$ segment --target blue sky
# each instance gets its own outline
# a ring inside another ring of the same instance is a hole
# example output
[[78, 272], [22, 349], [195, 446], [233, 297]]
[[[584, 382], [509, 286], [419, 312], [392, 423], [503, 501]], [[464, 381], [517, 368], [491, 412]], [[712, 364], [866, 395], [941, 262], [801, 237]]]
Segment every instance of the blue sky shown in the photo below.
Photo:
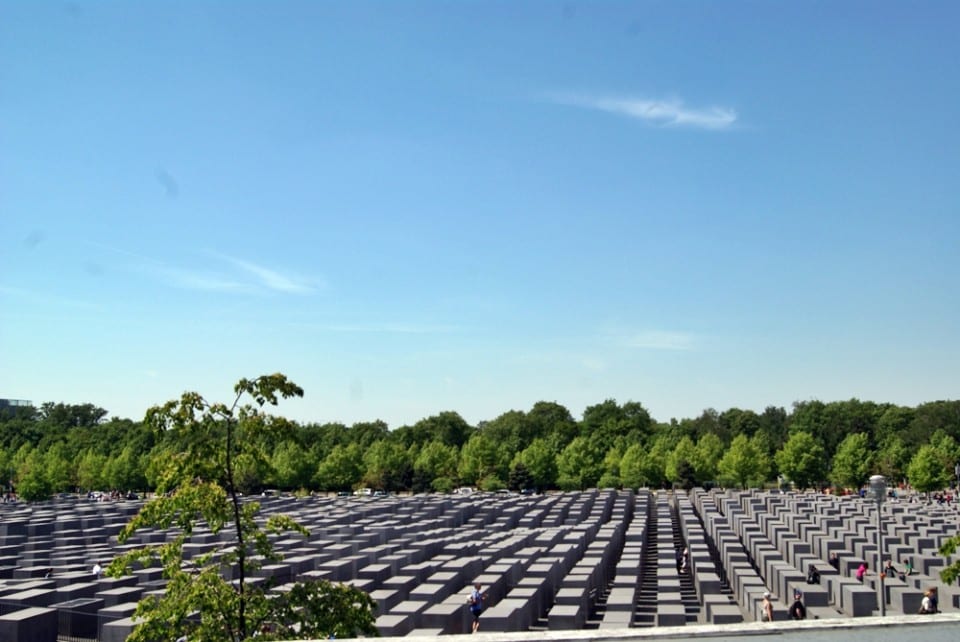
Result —
[[281, 407], [287, 416], [317, 422], [385, 419], [393, 428], [450, 409], [474, 423], [545, 400], [565, 404], [577, 418], [586, 406], [608, 399], [641, 401], [658, 420], [697, 416], [705, 407], [761, 409], [805, 399], [865, 399], [909, 405], [956, 396], [960, 386], [960, 76], [959, 5], [952, 2], [77, 2], [0, 2], [0, 396], [45, 401], [92, 402], [129, 418], [188, 389], [224, 400], [238, 378], [281, 370], [305, 388], [306, 397]]

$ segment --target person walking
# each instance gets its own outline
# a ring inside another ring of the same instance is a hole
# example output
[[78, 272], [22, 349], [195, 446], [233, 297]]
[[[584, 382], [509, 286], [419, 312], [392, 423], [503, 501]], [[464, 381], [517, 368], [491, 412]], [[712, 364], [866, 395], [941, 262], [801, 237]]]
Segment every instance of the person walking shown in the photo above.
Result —
[[761, 604], [761, 620], [765, 622], [773, 622], [773, 607], [770, 592], [764, 592]]
[[484, 607], [484, 602], [486, 598], [486, 594], [481, 591], [481, 585], [478, 581], [469, 595], [468, 602], [473, 619], [472, 624], [472, 633], [476, 633], [479, 627], [479, 619]]

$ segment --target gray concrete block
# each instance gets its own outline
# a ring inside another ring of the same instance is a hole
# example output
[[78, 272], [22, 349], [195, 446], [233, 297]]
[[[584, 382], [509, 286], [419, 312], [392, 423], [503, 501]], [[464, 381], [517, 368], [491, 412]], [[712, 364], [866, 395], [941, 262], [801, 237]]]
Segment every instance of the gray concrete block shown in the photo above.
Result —
[[586, 615], [585, 610], [578, 605], [572, 604], [557, 604], [552, 607], [548, 614], [548, 628], [551, 630], [577, 630], [582, 629], [586, 621]]
[[407, 635], [412, 629], [410, 618], [405, 615], [383, 614], [376, 618], [375, 622], [375, 626], [378, 632], [381, 637], [398, 637]]
[[682, 603], [677, 603], [658, 601], [656, 616], [656, 626], [682, 626], [686, 624], [686, 613], [685, 608]]
[[0, 615], [0, 640], [7, 642], [56, 642], [58, 629], [58, 618], [56, 609], [42, 607], [29, 607]]
[[871, 616], [878, 607], [877, 598], [877, 593], [869, 588], [855, 582], [851, 584], [847, 583], [841, 586], [841, 594], [840, 609], [849, 616], [854, 617], [862, 617]]

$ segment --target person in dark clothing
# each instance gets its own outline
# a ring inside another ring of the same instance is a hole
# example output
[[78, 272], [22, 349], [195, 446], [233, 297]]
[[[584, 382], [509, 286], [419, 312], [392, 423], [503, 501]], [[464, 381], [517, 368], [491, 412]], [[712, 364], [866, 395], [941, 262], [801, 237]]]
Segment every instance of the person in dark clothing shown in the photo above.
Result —
[[820, 575], [814, 564], [810, 564], [808, 568], [808, 572], [806, 580], [807, 584], [820, 584]]
[[892, 565], [892, 559], [887, 559], [883, 571], [886, 578], [900, 577], [903, 575]]
[[829, 563], [835, 570], [839, 572], [840, 568], [840, 564], [837, 552], [835, 552], [830, 555]]
[[924, 614], [934, 614], [939, 613], [937, 591], [936, 587], [930, 587], [925, 593], [924, 597], [923, 597], [919, 613]]
[[794, 601], [790, 607], [788, 612], [791, 619], [796, 620], [804, 620], [806, 617], [806, 609], [802, 599], [802, 593], [799, 591], [794, 591]]

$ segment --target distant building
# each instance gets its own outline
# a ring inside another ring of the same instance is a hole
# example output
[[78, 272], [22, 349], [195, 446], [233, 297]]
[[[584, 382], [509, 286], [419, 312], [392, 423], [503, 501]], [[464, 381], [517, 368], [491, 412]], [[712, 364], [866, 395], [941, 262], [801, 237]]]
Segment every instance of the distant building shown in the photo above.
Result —
[[0, 398], [0, 410], [9, 408], [28, 407], [32, 407], [33, 405], [31, 401], [27, 400], [14, 399], [10, 399]]

